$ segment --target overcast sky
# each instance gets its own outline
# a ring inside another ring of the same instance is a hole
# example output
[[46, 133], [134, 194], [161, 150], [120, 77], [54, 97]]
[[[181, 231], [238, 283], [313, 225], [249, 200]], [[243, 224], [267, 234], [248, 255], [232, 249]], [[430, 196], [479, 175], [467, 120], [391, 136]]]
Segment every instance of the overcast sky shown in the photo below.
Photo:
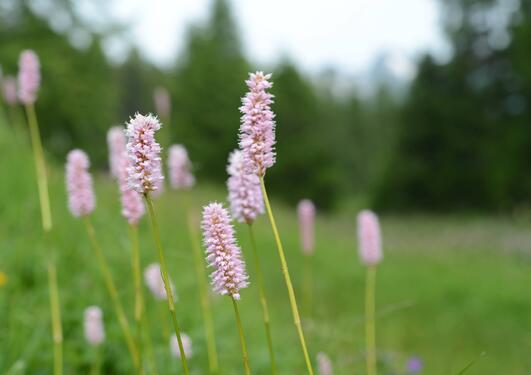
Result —
[[[334, 67], [346, 73], [358, 74], [367, 70], [376, 57], [387, 51], [392, 55], [392, 69], [400, 75], [406, 76], [411, 73], [411, 60], [422, 51], [429, 50], [444, 57], [446, 49], [444, 37], [440, 29], [438, 0], [270, 0], [266, 1], [248, 0], [230, 0], [242, 35], [246, 53], [255, 63], [267, 65], [284, 56], [289, 56], [306, 70], [311, 72], [330, 67]], [[191, 23], [203, 20], [207, 17], [211, 0], [116, 0], [112, 8], [115, 17], [122, 21], [133, 22], [132, 40], [139, 45], [149, 59], [162, 66], [171, 62], [182, 48], [185, 31]]]

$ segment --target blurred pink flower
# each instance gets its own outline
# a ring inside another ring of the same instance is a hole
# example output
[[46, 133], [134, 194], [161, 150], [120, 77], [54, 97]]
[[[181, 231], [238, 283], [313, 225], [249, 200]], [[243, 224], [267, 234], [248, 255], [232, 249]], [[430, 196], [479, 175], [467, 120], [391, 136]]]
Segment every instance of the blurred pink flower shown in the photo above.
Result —
[[186, 148], [182, 145], [173, 145], [169, 148], [168, 163], [169, 180], [173, 189], [182, 189], [186, 190], [191, 188], [195, 183], [195, 179], [191, 171], [191, 165]]
[[[146, 284], [154, 296], [158, 300], [167, 300], [167, 295], [162, 276], [160, 266], [158, 263], [152, 263], [145, 268], [144, 275], [144, 279]], [[173, 284], [170, 279], [170, 288], [172, 289], [172, 293], [176, 300], [177, 298]]]
[[357, 222], [358, 220], [358, 230], [359, 252], [361, 260], [367, 266], [375, 265], [380, 262], [383, 256], [382, 252], [381, 235], [378, 217], [371, 210], [363, 210], [358, 215]]
[[315, 211], [315, 207], [312, 201], [305, 199], [300, 201], [297, 208], [299, 221], [300, 237], [301, 247], [304, 253], [308, 255], [313, 253], [314, 247], [314, 231]]
[[171, 109], [171, 102], [170, 95], [167, 89], [163, 87], [156, 87], [153, 93], [154, 102], [156, 111], [163, 119], [167, 119], [170, 115]]
[[213, 290], [220, 295], [229, 295], [236, 300], [240, 299], [239, 290], [248, 286], [248, 276], [245, 269], [245, 264], [242, 258], [241, 251], [236, 242], [234, 235], [234, 229], [230, 222], [231, 220], [228, 212], [220, 203], [211, 203], [204, 207], [202, 224], [204, 244], [206, 248], [207, 256], [207, 262], [214, 270], [211, 275]]
[[95, 200], [92, 183], [92, 178], [88, 170], [90, 164], [88, 156], [82, 150], [76, 149], [69, 152], [67, 156], [66, 171], [66, 184], [69, 201], [69, 208], [72, 214], [76, 217], [80, 217], [88, 215], [95, 209]]
[[126, 154], [126, 145], [127, 141], [123, 127], [119, 126], [112, 126], [107, 133], [107, 140], [109, 152], [109, 165], [112, 176], [119, 179], [120, 177], [120, 172], [123, 165], [122, 160]]
[[321, 352], [320, 351], [317, 355], [318, 369], [318, 374], [321, 375], [332, 375], [333, 373], [333, 368], [332, 363], [330, 359], [325, 353]]
[[103, 322], [103, 314], [101, 309], [97, 306], [91, 306], [85, 309], [84, 316], [84, 327], [85, 337], [88, 343], [93, 346], [98, 346], [104, 341], [105, 337], [105, 332]]
[[2, 80], [2, 88], [3, 96], [5, 100], [6, 103], [11, 106], [15, 105], [17, 102], [17, 84], [16, 79], [12, 76], [5, 76]]
[[262, 72], [250, 73], [249, 78], [246, 82], [249, 91], [242, 100], [241, 112], [240, 139], [239, 146], [243, 153], [245, 166], [248, 173], [253, 173], [259, 176], [264, 176], [266, 169], [272, 166], [275, 162], [275, 152], [274, 148], [275, 140], [275, 127], [274, 114], [271, 110], [269, 105], [273, 103], [273, 96], [265, 90], [272, 88], [272, 83], [267, 80], [271, 78], [271, 74], [264, 75], [263, 71]]
[[229, 176], [227, 183], [229, 194], [228, 198], [230, 203], [232, 214], [238, 222], [243, 223], [251, 224], [259, 214], [264, 213], [264, 205], [258, 176], [254, 174], [249, 174], [245, 172], [242, 152], [239, 150], [234, 150], [229, 157], [229, 163], [227, 170]]
[[[193, 354], [192, 347], [192, 342], [190, 338], [187, 334], [183, 333], [180, 334], [180, 335], [186, 359], [190, 359], [191, 358]], [[177, 338], [175, 334], [173, 334], [170, 339], [170, 349], [173, 356], [180, 359], [181, 355], [179, 347]]]
[[40, 65], [38, 57], [34, 51], [30, 50], [25, 50], [21, 52], [19, 59], [18, 88], [18, 96], [21, 103], [26, 105], [33, 104], [36, 100], [38, 91], [40, 84]]
[[126, 135], [128, 139], [127, 147], [127, 151], [130, 162], [128, 169], [128, 182], [131, 188], [142, 194], [152, 192], [160, 188], [160, 184], [163, 179], [161, 168], [161, 160], [160, 156], [161, 148], [154, 138], [155, 132], [161, 128], [161, 124], [155, 116], [149, 115], [145, 116], [137, 113], [129, 122], [127, 126]]

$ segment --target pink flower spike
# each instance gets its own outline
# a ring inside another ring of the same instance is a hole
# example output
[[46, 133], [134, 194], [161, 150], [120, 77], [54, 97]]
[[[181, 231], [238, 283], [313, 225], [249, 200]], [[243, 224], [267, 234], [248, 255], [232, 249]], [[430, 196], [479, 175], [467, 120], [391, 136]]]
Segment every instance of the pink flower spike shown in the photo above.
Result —
[[257, 216], [264, 212], [264, 204], [258, 175], [246, 173], [244, 165], [243, 155], [240, 150], [234, 150], [229, 156], [229, 163], [227, 170], [229, 177], [227, 181], [227, 185], [229, 193], [229, 200], [232, 214], [238, 222], [250, 224], [253, 223]]
[[320, 375], [331, 375], [333, 374], [333, 370], [332, 363], [330, 359], [325, 353], [321, 352], [319, 352], [318, 354], [317, 352], [318, 373]]
[[359, 252], [362, 263], [368, 266], [372, 266], [378, 264], [381, 260], [383, 256], [382, 252], [381, 235], [379, 221], [375, 213], [369, 210], [363, 210], [358, 215], [357, 221], [358, 223], [358, 230]]
[[2, 91], [4, 99], [7, 104], [11, 106], [15, 105], [17, 102], [17, 84], [16, 79], [12, 76], [5, 76], [2, 80]]
[[120, 178], [120, 171], [123, 164], [122, 160], [126, 154], [126, 142], [127, 144], [125, 133], [123, 127], [119, 126], [112, 126], [107, 133], [107, 140], [109, 152], [109, 165], [112, 176], [118, 179]]
[[274, 148], [275, 140], [275, 127], [274, 114], [271, 110], [270, 106], [273, 102], [273, 96], [265, 90], [272, 88], [272, 83], [268, 81], [271, 77], [271, 74], [264, 75], [263, 71], [262, 72], [250, 73], [249, 78], [246, 82], [249, 92], [242, 99], [241, 113], [240, 138], [239, 146], [243, 153], [246, 170], [261, 177], [265, 174], [267, 168], [271, 167], [275, 162], [275, 152]]
[[231, 220], [228, 212], [220, 203], [211, 203], [203, 208], [203, 217], [202, 224], [204, 244], [206, 248], [207, 258], [207, 262], [214, 270], [211, 275], [211, 283], [215, 292], [221, 295], [228, 295], [237, 300], [240, 298], [239, 290], [248, 286], [248, 276], [245, 269], [245, 264], [242, 258], [241, 251], [236, 242], [234, 235], [234, 229], [230, 222]]
[[18, 88], [18, 96], [21, 103], [25, 105], [32, 104], [36, 101], [38, 91], [40, 84], [40, 65], [38, 57], [34, 51], [30, 50], [25, 50], [21, 52], [19, 59]]
[[[180, 335], [183, 346], [184, 352], [187, 359], [191, 358], [193, 354], [192, 346], [192, 342], [189, 336], [185, 333], [181, 333]], [[181, 355], [179, 347], [177, 338], [175, 334], [173, 334], [170, 339], [170, 349], [173, 356], [180, 359]]]
[[182, 145], [173, 145], [169, 148], [168, 163], [168, 169], [171, 188], [187, 190], [191, 188], [195, 183], [195, 179], [191, 171], [191, 165], [186, 148]]
[[299, 202], [297, 209], [299, 222], [300, 236], [301, 247], [303, 251], [306, 255], [310, 255], [314, 250], [314, 233], [315, 211], [315, 207], [312, 201], [305, 199]]
[[161, 160], [160, 156], [161, 148], [154, 138], [155, 132], [161, 128], [161, 124], [157, 118], [150, 114], [146, 116], [137, 113], [129, 122], [127, 126], [126, 135], [128, 139], [127, 148], [127, 152], [131, 163], [128, 169], [128, 182], [131, 188], [141, 194], [152, 192], [158, 189], [158, 185], [163, 179], [161, 168]]
[[103, 314], [101, 309], [97, 306], [90, 306], [85, 310], [84, 315], [84, 329], [86, 341], [92, 346], [98, 346], [104, 341], [105, 337], [105, 332], [103, 322]]
[[170, 95], [167, 89], [163, 87], [156, 87], [153, 93], [153, 97], [156, 111], [162, 118], [167, 120], [170, 115], [171, 109], [171, 102]]
[[76, 149], [69, 152], [67, 156], [66, 171], [66, 184], [69, 201], [69, 208], [73, 216], [78, 217], [89, 215], [95, 209], [95, 198], [92, 183], [92, 178], [88, 170], [90, 164], [88, 156], [82, 150]]
[[[167, 296], [161, 272], [160, 265], [157, 263], [152, 263], [145, 268], [144, 275], [144, 279], [146, 284], [152, 293], [156, 300], [166, 300]], [[174, 297], [175, 302], [177, 299], [174, 286], [170, 279], [170, 288], [172, 289], [172, 293]]]

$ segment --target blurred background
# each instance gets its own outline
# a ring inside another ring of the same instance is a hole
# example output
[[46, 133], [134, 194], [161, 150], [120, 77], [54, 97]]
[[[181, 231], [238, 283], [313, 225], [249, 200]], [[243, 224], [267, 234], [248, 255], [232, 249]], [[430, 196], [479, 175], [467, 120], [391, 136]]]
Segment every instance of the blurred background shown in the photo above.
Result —
[[101, 146], [109, 126], [125, 122], [134, 112], [154, 112], [153, 91], [160, 86], [170, 91], [172, 109], [166, 131], [167, 141], [183, 143], [188, 147], [199, 179], [224, 182], [226, 157], [235, 146], [239, 119], [239, 98], [244, 94], [246, 73], [258, 69], [273, 73], [278, 129], [278, 163], [268, 177], [273, 193], [293, 205], [302, 195], [315, 200], [321, 209], [332, 210], [364, 204], [382, 210], [490, 211], [505, 212], [527, 209], [531, 192], [531, 63], [531, 2], [516, 0], [410, 0], [399, 4], [390, 0], [367, 1], [287, 2], [278, 0], [264, 3], [239, 0], [164, 1], [116, 0], [1, 0], [0, 5], [0, 62], [4, 76], [16, 74], [18, 55], [23, 48], [34, 48], [41, 58], [43, 83], [37, 104], [46, 146], [60, 161], [73, 146], [87, 149], [97, 167], [106, 168], [106, 148]]

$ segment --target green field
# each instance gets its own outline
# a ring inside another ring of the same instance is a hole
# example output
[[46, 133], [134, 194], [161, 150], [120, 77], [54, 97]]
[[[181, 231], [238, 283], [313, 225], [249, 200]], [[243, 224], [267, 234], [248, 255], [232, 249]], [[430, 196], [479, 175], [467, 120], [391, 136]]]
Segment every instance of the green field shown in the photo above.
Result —
[[[477, 361], [467, 373], [480, 375], [531, 374], [531, 220], [523, 215], [512, 217], [434, 217], [430, 216], [382, 217], [385, 256], [377, 275], [377, 343], [381, 374], [404, 374], [404, 360], [413, 355], [423, 359], [426, 374], [456, 374], [470, 362]], [[7, 284], [0, 288], [0, 373], [23, 374], [51, 374], [53, 362], [45, 266], [49, 251], [43, 247], [32, 157], [25, 136], [16, 137], [0, 123], [0, 154], [2, 177], [0, 188], [0, 270], [8, 276]], [[355, 212], [319, 217], [317, 224], [317, 247], [313, 262], [313, 295], [310, 313], [302, 284], [305, 261], [299, 250], [296, 216], [293, 210], [273, 201], [296, 289], [304, 311], [304, 323], [313, 359], [318, 351], [326, 352], [332, 358], [336, 374], [364, 374], [364, 269], [358, 261], [356, 239]], [[132, 374], [132, 366], [81, 222], [73, 218], [67, 210], [62, 166], [58, 163], [50, 168], [51, 193], [54, 222], [53, 242], [56, 250], [64, 333], [65, 374], [87, 374], [94, 353], [84, 342], [82, 322], [83, 309], [95, 303], [103, 308], [108, 340], [103, 344], [104, 374]], [[207, 358], [191, 251], [182, 209], [183, 193], [167, 191], [157, 202], [164, 245], [179, 298], [177, 310], [182, 329], [194, 340], [194, 356], [190, 363], [193, 374], [207, 374]], [[305, 373], [270, 227], [264, 216], [256, 222], [258, 246], [264, 269], [272, 313], [273, 340], [281, 374], [301, 374]], [[133, 310], [133, 287], [127, 225], [120, 216], [117, 187], [104, 173], [96, 173], [97, 208], [92, 218], [131, 320]], [[212, 295], [219, 356], [223, 374], [242, 374], [240, 350], [230, 299]], [[268, 356], [255, 284], [242, 292], [241, 312], [250, 352], [250, 363], [254, 374], [268, 374]], [[180, 362], [171, 356], [164, 332], [170, 321], [161, 319], [165, 307], [156, 302], [144, 288], [151, 331], [155, 346], [159, 374], [181, 373]], [[200, 182], [190, 198], [196, 208], [212, 200], [225, 200], [223, 187], [206, 186]], [[141, 224], [142, 266], [157, 260], [148, 224], [145, 218]], [[247, 259], [250, 255], [246, 227], [237, 226], [239, 240]], [[253, 282], [254, 269], [249, 259], [248, 268]]]

